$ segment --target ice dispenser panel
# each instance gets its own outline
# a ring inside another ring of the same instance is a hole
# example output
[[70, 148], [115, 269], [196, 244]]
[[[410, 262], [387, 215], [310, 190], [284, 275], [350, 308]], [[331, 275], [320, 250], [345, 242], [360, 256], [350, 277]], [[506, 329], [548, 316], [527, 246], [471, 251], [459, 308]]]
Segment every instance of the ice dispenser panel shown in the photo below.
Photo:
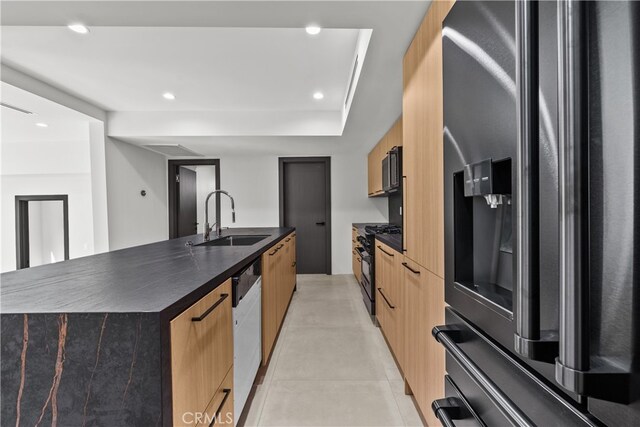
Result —
[[480, 162], [465, 165], [463, 170], [454, 174], [454, 206], [455, 278], [456, 286], [463, 291], [472, 293], [472, 297], [484, 299], [487, 305], [506, 316], [512, 316], [513, 270], [513, 252], [512, 247], [513, 223], [511, 197], [511, 158], [495, 161], [489, 159]]

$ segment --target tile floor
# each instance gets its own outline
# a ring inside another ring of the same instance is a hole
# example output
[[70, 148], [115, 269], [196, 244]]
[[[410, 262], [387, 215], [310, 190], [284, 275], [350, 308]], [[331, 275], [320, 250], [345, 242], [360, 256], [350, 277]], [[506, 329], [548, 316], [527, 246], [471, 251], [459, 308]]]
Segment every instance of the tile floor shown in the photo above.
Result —
[[244, 426], [419, 426], [423, 425], [410, 397], [405, 395], [403, 381], [381, 333], [370, 320], [363, 303], [360, 289], [353, 275], [298, 275], [298, 285], [269, 365], [260, 385], [256, 386], [255, 395], [248, 409]]

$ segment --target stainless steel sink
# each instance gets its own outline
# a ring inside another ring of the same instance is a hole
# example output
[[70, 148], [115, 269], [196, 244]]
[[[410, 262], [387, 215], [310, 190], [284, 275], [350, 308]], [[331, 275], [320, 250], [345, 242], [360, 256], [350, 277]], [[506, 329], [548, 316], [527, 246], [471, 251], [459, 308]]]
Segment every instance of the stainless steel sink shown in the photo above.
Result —
[[249, 246], [257, 243], [269, 237], [269, 235], [229, 235], [209, 241], [207, 241], [194, 245], [197, 246]]

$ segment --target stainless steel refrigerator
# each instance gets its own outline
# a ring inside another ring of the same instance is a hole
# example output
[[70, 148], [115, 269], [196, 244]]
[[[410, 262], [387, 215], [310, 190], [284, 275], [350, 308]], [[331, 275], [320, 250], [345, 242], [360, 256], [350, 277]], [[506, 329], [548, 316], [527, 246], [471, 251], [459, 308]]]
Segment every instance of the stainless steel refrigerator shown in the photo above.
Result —
[[443, 23], [445, 236], [446, 324], [435, 328], [432, 334], [447, 349], [447, 396], [432, 405], [437, 416], [456, 425], [478, 424], [552, 425], [640, 425], [640, 2], [604, 1], [495, 1], [457, 2]]

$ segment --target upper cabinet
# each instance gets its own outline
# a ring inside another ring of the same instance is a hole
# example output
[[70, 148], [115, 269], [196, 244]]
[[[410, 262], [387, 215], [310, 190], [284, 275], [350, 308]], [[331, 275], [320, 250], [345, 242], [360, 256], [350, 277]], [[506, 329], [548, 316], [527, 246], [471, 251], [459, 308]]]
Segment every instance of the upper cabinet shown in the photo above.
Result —
[[382, 160], [393, 147], [403, 145], [403, 126], [402, 117], [400, 117], [372, 150], [368, 156], [368, 196], [372, 197], [384, 195], [382, 184]]
[[442, 21], [453, 5], [454, 1], [434, 1], [431, 6], [403, 59], [403, 153], [404, 195], [403, 210], [405, 256], [442, 278], [444, 277], [443, 133], [442, 41], [441, 36]]

